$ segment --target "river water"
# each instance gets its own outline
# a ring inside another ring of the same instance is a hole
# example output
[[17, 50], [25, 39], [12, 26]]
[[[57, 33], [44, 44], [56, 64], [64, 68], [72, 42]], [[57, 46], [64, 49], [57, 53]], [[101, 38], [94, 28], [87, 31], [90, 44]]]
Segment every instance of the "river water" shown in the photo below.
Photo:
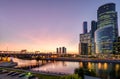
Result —
[[80, 62], [76, 62], [60, 61], [43, 61], [39, 60], [41, 61], [31, 60], [24, 60], [16, 58], [13, 58], [14, 63], [15, 62], [18, 62], [18, 66], [16, 67], [22, 67], [31, 65], [40, 64], [40, 66], [34, 68], [30, 68], [31, 70], [36, 71], [44, 71], [49, 72], [47, 71], [52, 72], [57, 72], [68, 73], [73, 74], [75, 69], [78, 68], [86, 68], [90, 70], [92, 70], [99, 76], [103, 78], [101, 79], [115, 79], [113, 78], [117, 79], [114, 77], [120, 76], [120, 64], [106, 63], [98, 63], [84, 62], [86, 63]]

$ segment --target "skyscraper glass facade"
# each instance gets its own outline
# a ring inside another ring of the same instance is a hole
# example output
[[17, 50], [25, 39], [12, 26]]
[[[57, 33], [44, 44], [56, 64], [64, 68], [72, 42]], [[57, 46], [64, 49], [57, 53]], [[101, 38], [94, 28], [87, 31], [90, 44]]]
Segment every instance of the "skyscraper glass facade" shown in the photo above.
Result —
[[97, 29], [97, 22], [95, 21], [91, 21], [91, 37], [94, 38], [94, 33]]
[[95, 39], [94, 41], [95, 37], [94, 39], [94, 34], [97, 29], [97, 22], [93, 20], [92, 22], [91, 20], [91, 54], [95, 54]]
[[117, 16], [117, 12], [115, 10], [115, 4], [113, 3], [107, 3], [109, 4], [102, 5], [102, 6], [98, 8], [97, 15], [98, 22], [97, 23], [97, 29], [95, 33], [95, 39], [96, 53], [103, 53], [105, 54], [112, 53], [113, 45], [113, 41], [115, 41], [115, 40], [118, 36], [118, 31]]
[[85, 22], [87, 21], [83, 22], [83, 32], [84, 34], [87, 33], [87, 22]]
[[95, 35], [96, 37], [95, 36], [96, 46], [96, 53], [111, 53], [112, 51], [112, 49], [113, 45], [112, 45], [114, 40], [113, 37], [113, 33], [110, 31], [113, 31], [113, 26], [111, 25], [109, 26], [108, 26], [101, 28], [100, 29], [96, 31]]

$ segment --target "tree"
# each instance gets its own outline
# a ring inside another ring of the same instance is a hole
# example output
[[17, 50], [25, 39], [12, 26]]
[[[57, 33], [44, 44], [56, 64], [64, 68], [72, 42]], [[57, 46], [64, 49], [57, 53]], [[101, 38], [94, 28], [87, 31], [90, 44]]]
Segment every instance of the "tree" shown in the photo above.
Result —
[[76, 68], [74, 71], [75, 74], [78, 74], [78, 76], [83, 78], [84, 76], [84, 72], [83, 68]]
[[92, 76], [96, 76], [96, 73], [92, 70], [90, 70], [86, 68], [76, 68], [74, 71], [75, 74], [79, 74], [77, 75], [82, 78], [83, 79], [84, 79], [84, 75]]

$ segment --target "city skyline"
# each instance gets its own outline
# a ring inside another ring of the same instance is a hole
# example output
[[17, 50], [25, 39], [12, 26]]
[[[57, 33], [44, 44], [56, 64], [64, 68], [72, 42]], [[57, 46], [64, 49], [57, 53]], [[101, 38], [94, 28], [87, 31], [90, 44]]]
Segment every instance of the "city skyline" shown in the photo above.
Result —
[[46, 1], [40, 0], [41, 1], [37, 0], [33, 1], [34, 0], [22, 0], [18, 1], [12, 0], [11, 1], [7, 0], [5, 1], [0, 1], [0, 11], [1, 9], [0, 16], [0, 42], [0, 50], [17, 50], [26, 49], [30, 51], [33, 51], [38, 50], [42, 52], [54, 52], [56, 51], [56, 47], [63, 46], [65, 46], [69, 52], [79, 53], [78, 52], [79, 34], [83, 32], [82, 29], [83, 31], [82, 25], [83, 21], [87, 21], [88, 23], [88, 28], [90, 31], [90, 24], [92, 20], [97, 20], [97, 8], [102, 5], [108, 3], [112, 2], [116, 4], [116, 9], [118, 13], [118, 26], [120, 30], [120, 19], [119, 21], [120, 15], [120, 4], [119, 6], [120, 1], [116, 0], [112, 1], [113, 0], [98, 0], [100, 1], [93, 0], [89, 1], [85, 0], [57, 0], [59, 1], [51, 0], [44, 0]]

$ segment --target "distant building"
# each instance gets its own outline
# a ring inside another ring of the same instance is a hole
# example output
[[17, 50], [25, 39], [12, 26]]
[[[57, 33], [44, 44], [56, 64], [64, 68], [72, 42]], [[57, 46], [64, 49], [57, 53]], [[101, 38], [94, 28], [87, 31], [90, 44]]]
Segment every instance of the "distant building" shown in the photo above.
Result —
[[83, 22], [83, 34], [87, 33], [87, 22], [85, 22], [87, 21]]
[[87, 34], [80, 34], [80, 38], [79, 49], [79, 54], [84, 55], [90, 55], [91, 53], [91, 34], [89, 33], [85, 33]]
[[117, 17], [117, 13], [115, 9], [115, 4], [113, 3], [108, 3], [106, 4], [105, 4], [99, 7], [97, 11], [97, 21], [98, 19], [97, 26], [97, 30], [95, 32], [95, 43], [96, 53], [104, 54], [108, 54], [113, 52], [113, 42], [117, 39], [118, 35], [118, 26]]
[[62, 50], [60, 46], [58, 52], [59, 50], [59, 54], [61, 54], [61, 50]]
[[56, 48], [56, 52], [58, 55], [59, 52], [59, 48]]
[[25, 49], [21, 50], [21, 53], [26, 53], [27, 51], [28, 50]]
[[40, 51], [35, 51], [35, 53], [40, 53]]
[[59, 54], [66, 54], [67, 50], [65, 47], [58, 47], [60, 48], [56, 48], [56, 53]]
[[97, 29], [97, 22], [93, 20], [92, 22], [91, 20], [91, 38], [94, 38], [94, 34]]
[[66, 48], [64, 47], [62, 47], [62, 54], [66, 54]]
[[120, 37], [118, 37], [118, 38], [113, 44], [113, 54], [120, 54]]

